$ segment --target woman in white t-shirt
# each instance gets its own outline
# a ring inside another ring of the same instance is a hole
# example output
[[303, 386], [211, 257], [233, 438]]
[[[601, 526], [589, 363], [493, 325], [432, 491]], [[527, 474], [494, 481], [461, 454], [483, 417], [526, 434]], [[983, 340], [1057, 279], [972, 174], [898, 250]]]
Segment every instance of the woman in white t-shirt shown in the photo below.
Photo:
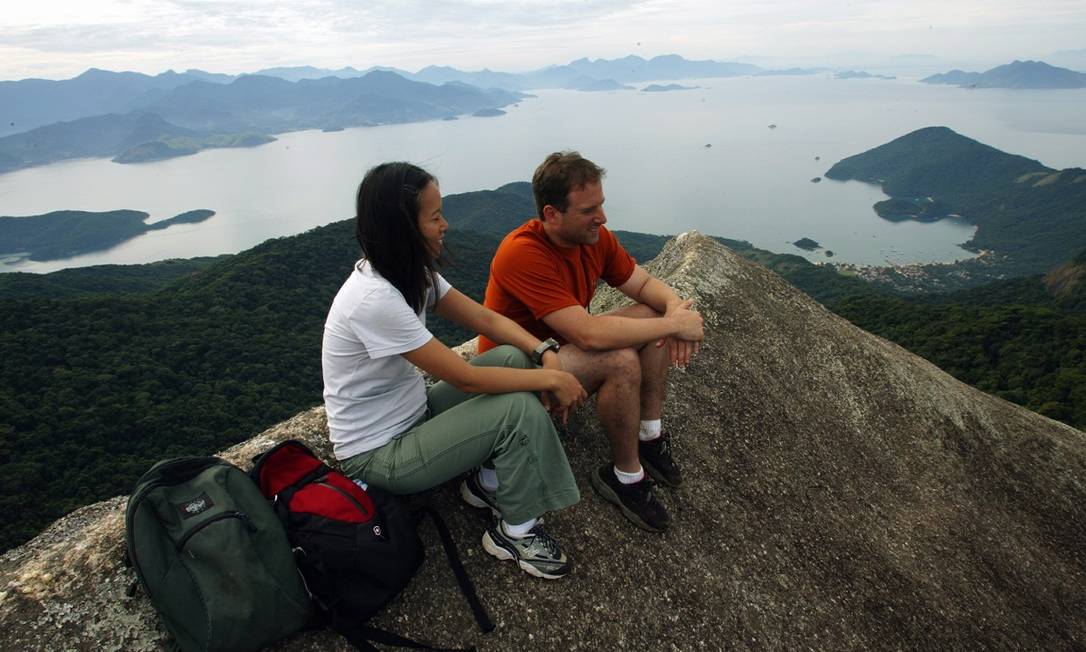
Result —
[[[567, 574], [570, 564], [557, 542], [537, 522], [541, 514], [575, 504], [580, 495], [547, 407], [563, 418], [587, 396], [575, 377], [561, 369], [553, 340], [542, 342], [509, 319], [486, 308], [450, 286], [436, 270], [448, 224], [441, 211], [442, 201], [436, 178], [409, 163], [385, 163], [368, 171], [357, 194], [356, 233], [363, 255], [335, 297], [325, 325], [322, 348], [325, 405], [335, 454], [346, 474], [401, 495], [422, 491], [477, 468], [460, 485], [461, 496], [472, 506], [491, 509], [500, 519], [483, 534], [483, 548], [500, 559], [512, 559], [531, 575], [553, 579]], [[426, 311], [431, 311], [504, 344], [467, 363], [426, 330]], [[420, 369], [441, 380], [425, 388]]]

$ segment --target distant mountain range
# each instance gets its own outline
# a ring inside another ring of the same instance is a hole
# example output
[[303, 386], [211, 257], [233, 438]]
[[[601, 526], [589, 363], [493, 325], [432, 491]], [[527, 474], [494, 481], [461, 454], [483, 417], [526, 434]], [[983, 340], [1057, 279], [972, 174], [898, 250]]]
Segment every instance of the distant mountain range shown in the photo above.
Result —
[[[346, 79], [334, 77], [293, 82], [278, 78], [253, 75], [240, 76], [227, 83], [204, 74], [197, 80], [190, 73], [188, 82], [168, 88], [161, 85], [123, 103], [131, 109], [127, 113], [77, 117], [69, 122], [58, 122], [0, 138], [0, 173], [71, 158], [112, 156], [118, 162], [130, 163], [190, 154], [210, 147], [247, 147], [275, 140], [266, 134], [314, 128], [331, 129], [443, 118], [506, 106], [523, 98], [520, 93], [496, 89], [483, 90], [463, 83], [430, 84], [408, 80], [390, 71], [372, 71], [364, 76]], [[105, 87], [123, 85], [131, 96], [135, 84], [151, 84], [157, 78], [99, 71], [89, 77], [100, 80]], [[20, 113], [32, 107], [53, 102], [52, 95], [40, 93], [36, 83], [22, 87], [26, 93], [13, 99]], [[105, 96], [105, 91], [95, 90], [90, 94]], [[85, 86], [84, 74], [77, 85]]]
[[1038, 61], [1022, 61], [1016, 60], [1011, 63], [999, 66], [982, 73], [961, 71], [956, 69], [945, 73], [933, 75], [920, 80], [924, 83], [935, 84], [948, 84], [971, 88], [1053, 89], [1086, 88], [1086, 74], [1054, 66]]
[[275, 140], [267, 134], [309, 129], [332, 131], [352, 127], [452, 118], [461, 115], [496, 116], [501, 108], [525, 98], [521, 91], [532, 88], [561, 88], [585, 91], [634, 90], [628, 83], [651, 80], [769, 74], [812, 74], [815, 70], [768, 71], [751, 64], [687, 60], [677, 55], [663, 55], [648, 60], [635, 56], [612, 60], [584, 58], [522, 74], [487, 71], [464, 72], [450, 67], [429, 66], [415, 73], [388, 67], [324, 69], [309, 66], [268, 68], [251, 75], [230, 76], [191, 69], [183, 73], [168, 71], [157, 76], [92, 69], [73, 79], [58, 81], [31, 79], [0, 83], [0, 173], [77, 157], [111, 157], [118, 163], [135, 163], [187, 155], [212, 147], [250, 147]]
[[209, 73], [199, 70], [189, 70], [179, 74], [171, 70], [155, 76], [132, 72], [114, 72], [96, 69], [90, 69], [75, 78], [59, 81], [36, 79], [0, 82], [0, 136], [28, 131], [37, 127], [59, 122], [114, 113], [126, 113], [150, 104], [175, 88], [197, 81], [223, 83], [234, 80], [233, 76]]
[[[678, 55], [670, 54], [646, 59], [633, 55], [614, 60], [581, 58], [564, 65], [549, 66], [533, 71], [522, 73], [497, 72], [486, 69], [479, 71], [464, 71], [445, 66], [428, 66], [414, 73], [396, 69], [388, 69], [406, 78], [435, 84], [457, 81], [485, 88], [500, 88], [519, 91], [548, 88], [564, 88], [574, 90], [615, 90], [623, 88], [625, 84], [648, 81], [772, 74], [813, 74], [818, 70], [797, 68], [786, 71], [771, 71], [752, 64], [706, 60], [688, 60]], [[297, 67], [266, 69], [258, 73], [289, 79], [310, 79], [328, 76], [348, 77], [366, 74], [372, 70], [361, 71], [350, 68], [335, 70], [302, 66]]]

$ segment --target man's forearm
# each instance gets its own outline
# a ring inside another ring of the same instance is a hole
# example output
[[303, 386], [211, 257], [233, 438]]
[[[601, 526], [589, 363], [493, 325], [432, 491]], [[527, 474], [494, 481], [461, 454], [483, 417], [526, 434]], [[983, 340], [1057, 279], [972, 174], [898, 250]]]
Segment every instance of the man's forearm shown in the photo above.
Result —
[[592, 326], [588, 333], [579, 339], [569, 338], [577, 347], [586, 350], [609, 350], [618, 348], [633, 347], [674, 335], [678, 327], [670, 317], [645, 318], [625, 317], [614, 315], [597, 315], [592, 318]]

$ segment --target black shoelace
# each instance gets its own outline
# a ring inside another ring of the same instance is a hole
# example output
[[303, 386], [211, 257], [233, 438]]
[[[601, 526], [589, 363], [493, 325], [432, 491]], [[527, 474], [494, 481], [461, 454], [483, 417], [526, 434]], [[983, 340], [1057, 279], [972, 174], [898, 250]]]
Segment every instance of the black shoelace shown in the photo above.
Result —
[[559, 545], [557, 541], [537, 524], [529, 531], [543, 547], [550, 556], [555, 558], [559, 557], [561, 553]]

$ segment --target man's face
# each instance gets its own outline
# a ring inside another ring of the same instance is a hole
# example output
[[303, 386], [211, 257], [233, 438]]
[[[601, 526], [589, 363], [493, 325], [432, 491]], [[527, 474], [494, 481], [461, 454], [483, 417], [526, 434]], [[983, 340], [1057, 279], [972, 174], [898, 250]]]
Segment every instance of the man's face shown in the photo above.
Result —
[[600, 228], [607, 220], [603, 207], [605, 200], [601, 183], [597, 182], [573, 189], [568, 196], [568, 209], [563, 213], [550, 206], [544, 208], [549, 218], [545, 220], [547, 234], [554, 243], [563, 247], [570, 247], [582, 244], [589, 245], [595, 244], [599, 240]]

